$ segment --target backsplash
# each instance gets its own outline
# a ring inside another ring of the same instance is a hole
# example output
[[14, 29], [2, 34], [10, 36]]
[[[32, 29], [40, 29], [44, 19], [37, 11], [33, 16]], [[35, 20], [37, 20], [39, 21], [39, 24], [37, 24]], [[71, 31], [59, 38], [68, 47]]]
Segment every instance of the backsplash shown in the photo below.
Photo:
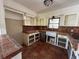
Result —
[[75, 33], [79, 33], [79, 27], [74, 27], [76, 26], [72, 27], [66, 26], [62, 26], [59, 28], [59, 32], [64, 32], [71, 33], [71, 32]]
[[23, 26], [23, 32], [31, 31], [36, 30], [46, 30], [55, 31], [67, 33], [71, 33], [72, 30], [74, 33], [79, 33], [79, 27], [75, 27], [74, 25], [74, 27], [66, 26], [60, 26], [59, 29], [50, 29], [46, 26]]

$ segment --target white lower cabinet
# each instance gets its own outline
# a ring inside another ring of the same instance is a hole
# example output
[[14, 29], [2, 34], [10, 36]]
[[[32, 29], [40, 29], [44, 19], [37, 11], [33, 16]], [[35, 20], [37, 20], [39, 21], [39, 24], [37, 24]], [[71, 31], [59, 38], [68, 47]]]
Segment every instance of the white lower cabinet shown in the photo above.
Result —
[[50, 31], [46, 32], [46, 42], [53, 45], [56, 45], [56, 39], [57, 33], [55, 32], [48, 32]]
[[63, 48], [67, 49], [68, 44], [68, 40], [67, 36], [61, 35], [59, 35], [55, 32], [46, 32], [46, 42], [57, 46]]
[[58, 35], [57, 40], [57, 46], [67, 49], [68, 47], [68, 40], [67, 36], [62, 35]]
[[22, 52], [19, 53], [15, 56], [10, 59], [22, 59]]
[[26, 44], [28, 46], [32, 45], [34, 43], [40, 39], [40, 33], [38, 32], [34, 33], [26, 34], [24, 36], [24, 44]]
[[76, 59], [79, 59], [79, 51], [77, 51], [76, 54]]

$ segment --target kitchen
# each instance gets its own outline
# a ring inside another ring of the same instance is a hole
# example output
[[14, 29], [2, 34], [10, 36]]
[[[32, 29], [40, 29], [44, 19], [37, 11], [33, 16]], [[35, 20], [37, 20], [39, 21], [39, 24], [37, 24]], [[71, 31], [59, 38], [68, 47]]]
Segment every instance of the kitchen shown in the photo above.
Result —
[[[0, 59], [79, 59], [79, 4], [78, 6], [79, 1], [78, 0], [74, 1], [70, 0], [69, 1], [63, 0], [65, 1], [59, 0], [53, 0], [37, 1], [38, 0], [33, 1], [25, 0], [27, 1], [15, 0], [6, 0], [8, 1], [1, 0], [0, 3], [0, 35]], [[45, 1], [49, 1], [51, 2], [53, 1], [53, 4], [48, 5]], [[65, 4], [66, 3], [68, 4]]]

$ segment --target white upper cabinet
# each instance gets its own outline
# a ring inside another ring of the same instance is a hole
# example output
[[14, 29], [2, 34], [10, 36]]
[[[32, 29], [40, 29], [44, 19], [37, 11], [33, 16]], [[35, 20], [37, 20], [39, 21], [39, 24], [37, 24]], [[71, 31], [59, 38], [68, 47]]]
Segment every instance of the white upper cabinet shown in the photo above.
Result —
[[79, 19], [78, 15], [79, 17], [78, 13], [73, 13], [75, 14], [71, 14], [61, 15], [60, 18], [60, 26], [78, 26], [79, 24]]
[[48, 24], [48, 19], [42, 18], [38, 18], [26, 17], [26, 19], [24, 21], [24, 25], [33, 26], [47, 26]]
[[24, 18], [24, 25], [31, 25], [31, 19], [28, 17], [27, 16], [25, 20]]
[[48, 24], [48, 19], [44, 18], [40, 18], [40, 25], [43, 26], [47, 26]]
[[35, 18], [33, 18], [33, 25], [36, 26], [37, 22], [36, 23], [37, 19]]
[[77, 14], [69, 14], [71, 15], [66, 15], [65, 18], [65, 25], [68, 26], [77, 26], [78, 23]]
[[66, 16], [62, 15], [60, 17], [60, 26], [66, 26], [64, 25], [65, 21], [65, 17]]

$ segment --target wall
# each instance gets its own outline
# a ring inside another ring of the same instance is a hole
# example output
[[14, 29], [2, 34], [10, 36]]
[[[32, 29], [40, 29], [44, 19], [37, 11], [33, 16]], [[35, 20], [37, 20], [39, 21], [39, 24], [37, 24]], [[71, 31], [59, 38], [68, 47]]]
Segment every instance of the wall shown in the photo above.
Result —
[[5, 0], [5, 7], [8, 7], [17, 11], [23, 12], [27, 14], [28, 15], [32, 16], [32, 17], [37, 15], [35, 12], [22, 5], [12, 0]]
[[23, 20], [18, 20], [10, 19], [6, 19], [6, 23], [7, 33], [10, 37], [14, 38], [18, 43], [22, 44], [23, 42], [22, 30]]
[[[59, 29], [51, 29], [46, 26], [23, 26], [23, 31], [24, 33], [28, 33], [30, 31], [42, 30], [43, 31], [56, 31], [64, 33], [68, 33], [71, 34], [71, 30], [73, 30], [73, 33], [77, 33], [79, 34], [79, 27], [74, 27], [70, 26], [72, 27], [68, 26], [70, 27], [66, 26], [60, 26]], [[75, 35], [76, 35], [77, 34], [75, 34]]]
[[[39, 13], [39, 17], [44, 17], [48, 19], [52, 17], [53, 16], [57, 16], [61, 17], [60, 20], [60, 26], [66, 26], [64, 25], [65, 21], [65, 16], [71, 14], [77, 14], [75, 23], [74, 24], [76, 24], [71, 26], [79, 26], [79, 3], [78, 5], [74, 5], [69, 7], [64, 8], [51, 11], [47, 12]], [[71, 22], [69, 23], [73, 24], [72, 22], [74, 22], [74, 20]], [[69, 26], [70, 24], [67, 25]]]
[[5, 16], [3, 3], [5, 1], [1, 0], [0, 1], [0, 35], [6, 34], [6, 30], [5, 21]]
[[47, 12], [39, 13], [40, 18], [41, 17], [44, 17], [49, 18], [53, 16], [64, 15], [68, 14], [79, 13], [79, 5], [76, 5], [72, 6], [60, 9]]

